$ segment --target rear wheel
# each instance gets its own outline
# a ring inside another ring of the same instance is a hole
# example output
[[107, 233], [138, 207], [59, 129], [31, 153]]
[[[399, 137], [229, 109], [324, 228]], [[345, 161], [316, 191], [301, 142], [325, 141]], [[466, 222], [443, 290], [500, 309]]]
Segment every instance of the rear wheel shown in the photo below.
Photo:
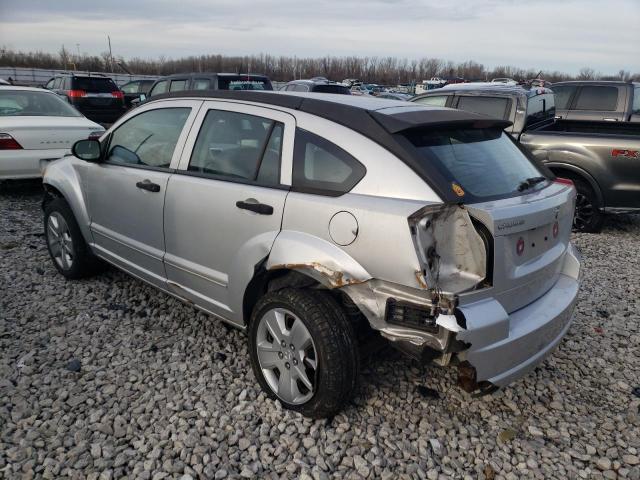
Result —
[[587, 232], [596, 233], [600, 231], [604, 222], [604, 215], [601, 211], [601, 205], [595, 192], [591, 186], [583, 180], [579, 179], [573, 179], [577, 191], [576, 204], [573, 225], [574, 230], [581, 232]]
[[336, 415], [354, 393], [358, 370], [358, 350], [354, 332], [342, 309], [327, 292], [302, 289], [284, 289], [268, 293], [258, 302], [253, 312], [249, 329], [249, 342], [252, 367], [260, 385], [271, 398], [279, 399], [285, 407], [314, 418], [323, 418]]

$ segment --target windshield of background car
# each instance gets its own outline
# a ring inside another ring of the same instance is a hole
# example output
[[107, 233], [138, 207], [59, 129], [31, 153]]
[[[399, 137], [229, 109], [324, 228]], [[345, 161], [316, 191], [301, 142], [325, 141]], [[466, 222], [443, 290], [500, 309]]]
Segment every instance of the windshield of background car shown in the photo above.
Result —
[[435, 167], [451, 184], [453, 191], [465, 199], [474, 198], [479, 201], [519, 195], [518, 187], [528, 179], [543, 175], [502, 130], [493, 129], [453, 128], [452, 129], [426, 130], [417, 129], [408, 131], [405, 135], [421, 154], [421, 159], [429, 167]]
[[95, 93], [107, 93], [118, 90], [118, 88], [114, 82], [110, 78], [90, 77], [74, 77], [72, 81], [72, 89]]
[[0, 93], [0, 116], [51, 116], [74, 117], [81, 117], [80, 113], [56, 94], [45, 92], [1, 90]]
[[345, 86], [341, 85], [315, 85], [313, 88], [313, 92], [324, 93], [339, 94], [343, 94], [350, 95], [351, 93], [349, 88]]
[[273, 90], [271, 83], [268, 79], [261, 77], [254, 77], [244, 75], [240, 76], [230, 76], [218, 77], [218, 89], [223, 90]]

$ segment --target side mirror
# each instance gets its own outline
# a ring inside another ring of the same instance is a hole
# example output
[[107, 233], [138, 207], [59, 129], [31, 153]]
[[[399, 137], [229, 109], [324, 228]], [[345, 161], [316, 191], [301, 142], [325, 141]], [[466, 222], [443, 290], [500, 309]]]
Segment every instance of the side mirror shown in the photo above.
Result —
[[85, 140], [80, 140], [75, 143], [72, 148], [72, 154], [78, 158], [86, 161], [93, 162], [98, 162], [101, 157], [101, 145], [99, 141], [90, 139], [83, 139]]

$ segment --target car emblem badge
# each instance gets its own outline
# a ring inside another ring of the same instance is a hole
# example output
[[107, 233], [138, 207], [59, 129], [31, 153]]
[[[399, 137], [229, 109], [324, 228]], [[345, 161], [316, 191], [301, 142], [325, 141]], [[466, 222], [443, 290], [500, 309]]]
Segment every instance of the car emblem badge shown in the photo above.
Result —
[[458, 184], [454, 182], [451, 185], [453, 191], [457, 196], [461, 197], [465, 195], [465, 193], [461, 186]]

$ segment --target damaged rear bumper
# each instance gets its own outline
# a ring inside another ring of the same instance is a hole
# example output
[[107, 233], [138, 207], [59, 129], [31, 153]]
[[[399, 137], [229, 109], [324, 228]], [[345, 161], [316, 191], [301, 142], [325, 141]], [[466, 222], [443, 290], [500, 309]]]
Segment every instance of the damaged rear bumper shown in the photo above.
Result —
[[[579, 288], [581, 256], [575, 247], [569, 244], [562, 267], [553, 286], [543, 295], [533, 302], [518, 310], [508, 313], [497, 299], [491, 297], [466, 304], [461, 300], [457, 308], [454, 303], [448, 305], [451, 310], [456, 309], [458, 316], [439, 314], [434, 319], [436, 330], [428, 331], [400, 327], [387, 322], [384, 304], [390, 297], [426, 307], [432, 305], [424, 296], [424, 292], [370, 282], [346, 287], [345, 291], [367, 316], [372, 327], [377, 330], [395, 346], [415, 358], [426, 360], [437, 360], [441, 364], [458, 363], [465, 378], [461, 385], [467, 390], [486, 389], [491, 386], [503, 387], [524, 376], [554, 350], [570, 327]], [[446, 305], [440, 305], [440, 312], [447, 311]]]

